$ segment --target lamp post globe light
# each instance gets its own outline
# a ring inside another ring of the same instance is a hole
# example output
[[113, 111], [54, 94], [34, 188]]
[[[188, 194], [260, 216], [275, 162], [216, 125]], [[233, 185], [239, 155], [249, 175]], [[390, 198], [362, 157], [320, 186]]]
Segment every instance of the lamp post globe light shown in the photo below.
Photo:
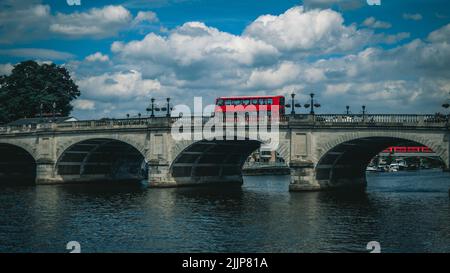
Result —
[[170, 110], [171, 112], [170, 103], [170, 98], [168, 98], [166, 99], [167, 103], [167, 110], [166, 117], [170, 117]]
[[295, 93], [292, 93], [291, 96], [292, 101], [291, 104], [291, 115], [294, 115], [295, 114], [295, 110], [294, 103]]
[[173, 109], [174, 108], [170, 106], [170, 98], [166, 98], [166, 106], [164, 106], [160, 107], [155, 105], [155, 99], [153, 98], [151, 98], [151, 104], [146, 109], [147, 112], [151, 112], [150, 117], [155, 117], [155, 112], [166, 112], [166, 117], [170, 117], [170, 114]]
[[154, 117], [155, 116], [154, 114], [155, 108], [154, 104], [155, 100], [154, 98], [151, 98], [151, 102], [150, 106], [146, 109], [147, 112], [151, 111], [150, 117]]
[[285, 107], [290, 108], [291, 108], [291, 113], [289, 114], [294, 115], [295, 115], [295, 107], [299, 108], [302, 106], [298, 103], [295, 103], [294, 97], [295, 99], [295, 93], [292, 93], [291, 96], [291, 104], [286, 104]]
[[365, 120], [365, 116], [367, 112], [366, 111], [366, 106], [364, 105], [362, 105], [362, 120], [364, 121]]
[[307, 102], [304, 106], [306, 108], [310, 108], [310, 113], [311, 115], [315, 115], [314, 108], [314, 107], [318, 108], [321, 107], [321, 104], [320, 104], [316, 101], [314, 99], [315, 94], [314, 93], [310, 93], [310, 101], [309, 105]]
[[445, 116], [446, 118], [446, 122], [447, 126], [449, 124], [450, 114], [448, 111], [448, 109], [450, 106], [449, 101], [448, 101], [443, 104], [442, 105], [442, 106], [446, 111], [447, 112]]

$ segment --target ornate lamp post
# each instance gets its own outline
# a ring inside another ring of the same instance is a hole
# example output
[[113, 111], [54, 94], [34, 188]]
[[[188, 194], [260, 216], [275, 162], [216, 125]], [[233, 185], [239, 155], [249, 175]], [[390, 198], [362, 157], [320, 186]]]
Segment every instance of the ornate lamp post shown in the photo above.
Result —
[[153, 98], [151, 98], [151, 102], [150, 106], [145, 110], [147, 111], [151, 111], [151, 113], [150, 117], [155, 117], [155, 111], [158, 112], [166, 112], [166, 117], [170, 117], [170, 113], [173, 108], [170, 107], [170, 98], [166, 98], [167, 104], [167, 106], [160, 107], [156, 105], [155, 107], [155, 99]]
[[149, 107], [145, 110], [150, 111], [151, 111], [151, 113], [150, 117], [155, 117], [154, 113], [155, 109], [154, 104], [155, 99], [153, 98], [151, 98], [151, 103], [150, 107]]
[[[449, 102], [447, 102], [443, 104], [442, 107], [446, 109], [446, 112], [450, 106]], [[449, 122], [450, 114], [447, 112], [446, 119], [446, 123], [448, 126]]]
[[170, 117], [170, 109], [171, 111], [170, 106], [170, 98], [165, 99], [167, 100], [167, 110], [166, 117]]
[[291, 115], [295, 115], [295, 107], [299, 108], [302, 106], [298, 103], [295, 103], [294, 97], [295, 99], [295, 93], [292, 93], [291, 96], [292, 102], [293, 103], [289, 104], [284, 105], [288, 108], [291, 108]]
[[313, 115], [315, 114], [314, 109], [314, 107], [318, 108], [321, 107], [321, 104], [317, 103], [318, 102], [314, 100], [314, 95], [316, 94], [312, 93], [311, 92], [310, 97], [311, 99], [310, 104], [305, 104], [304, 107], [306, 108], [310, 108], [310, 114]]
[[365, 119], [366, 111], [366, 107], [364, 104], [362, 107], [362, 116], [363, 122]]
[[347, 105], [346, 108], [346, 114], [349, 115], [350, 113], [349, 108], [350, 110], [350, 106]]
[[291, 105], [291, 115], [295, 115], [295, 110], [294, 103], [295, 93], [292, 93], [291, 96], [292, 100]]

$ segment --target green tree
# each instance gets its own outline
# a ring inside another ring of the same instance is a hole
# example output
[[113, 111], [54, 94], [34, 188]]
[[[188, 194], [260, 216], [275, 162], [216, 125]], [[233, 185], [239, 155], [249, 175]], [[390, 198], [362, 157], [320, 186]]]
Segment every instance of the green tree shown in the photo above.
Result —
[[53, 103], [56, 103], [56, 112], [60, 113], [64, 116], [69, 115], [73, 107], [70, 102], [80, 95], [78, 87], [71, 78], [69, 73], [66, 68], [52, 64], [39, 64], [34, 61], [25, 61], [16, 65], [9, 76], [0, 76], [0, 124], [27, 117], [33, 117], [40, 112], [40, 104], [43, 106], [42, 113], [51, 113], [53, 110]]

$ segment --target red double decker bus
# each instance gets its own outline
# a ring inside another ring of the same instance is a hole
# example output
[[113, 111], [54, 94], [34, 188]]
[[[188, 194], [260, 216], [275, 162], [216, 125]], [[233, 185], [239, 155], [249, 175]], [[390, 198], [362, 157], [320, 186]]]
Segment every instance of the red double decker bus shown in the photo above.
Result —
[[382, 152], [386, 153], [432, 153], [433, 151], [429, 148], [425, 146], [406, 146], [408, 147], [402, 146], [395, 146], [387, 148]]
[[[285, 96], [239, 96], [237, 97], [220, 97], [216, 99], [216, 103], [215, 112], [227, 112], [227, 109], [232, 109], [236, 112], [242, 111], [249, 112], [255, 112], [263, 111], [272, 112], [272, 109], [278, 109], [280, 116], [285, 114]], [[231, 107], [233, 106], [245, 106], [243, 107]], [[246, 107], [248, 106], [255, 106], [253, 107]]]

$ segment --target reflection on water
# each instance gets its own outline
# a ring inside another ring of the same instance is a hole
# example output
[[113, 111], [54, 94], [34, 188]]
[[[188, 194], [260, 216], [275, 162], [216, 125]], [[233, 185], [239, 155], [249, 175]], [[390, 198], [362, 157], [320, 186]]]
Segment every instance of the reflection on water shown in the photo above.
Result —
[[326, 192], [288, 193], [289, 177], [247, 177], [242, 187], [231, 186], [166, 189], [150, 189], [137, 185], [77, 185], [0, 187], [0, 252], [66, 252], [66, 242], [74, 240], [80, 242], [82, 252], [365, 252], [367, 241], [379, 241], [383, 252], [450, 252], [450, 209], [448, 191], [450, 187], [450, 174], [439, 171], [422, 171], [391, 173], [368, 174], [368, 188], [366, 192]]

